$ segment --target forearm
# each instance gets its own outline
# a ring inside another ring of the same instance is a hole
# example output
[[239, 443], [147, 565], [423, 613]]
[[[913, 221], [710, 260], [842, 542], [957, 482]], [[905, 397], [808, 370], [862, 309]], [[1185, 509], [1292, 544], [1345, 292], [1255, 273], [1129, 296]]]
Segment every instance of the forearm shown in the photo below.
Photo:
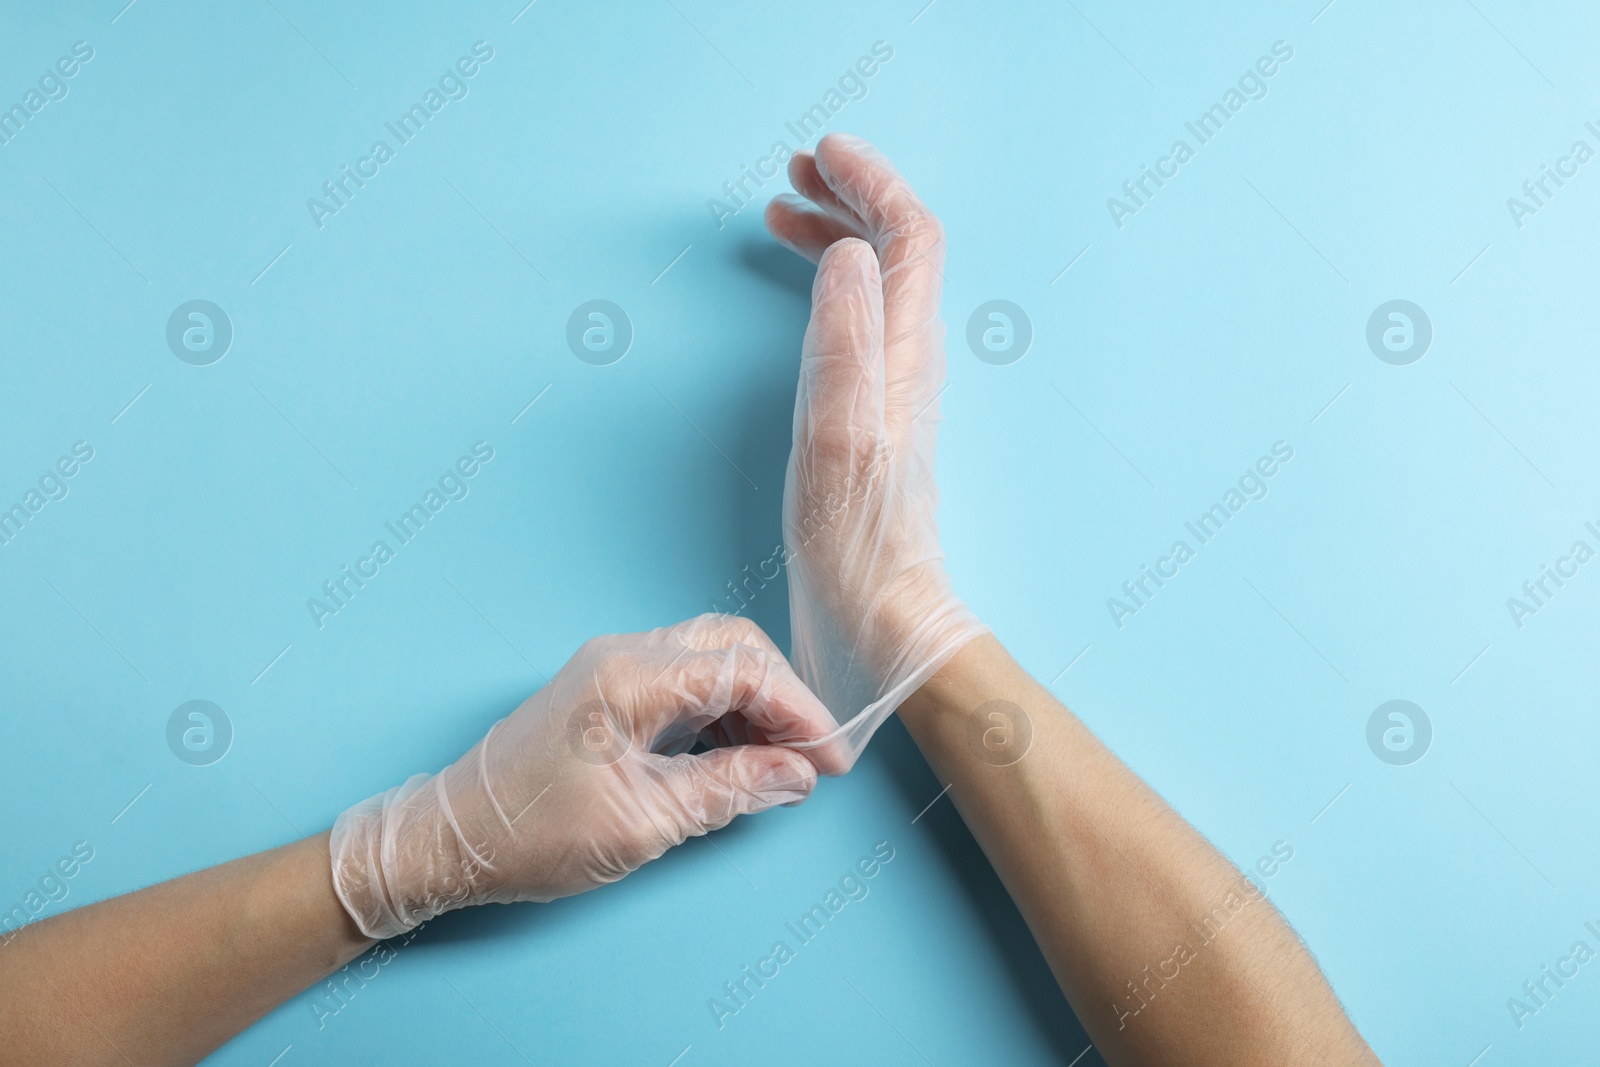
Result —
[[371, 947], [343, 909], [331, 885], [326, 833], [76, 910], [24, 928], [0, 950], [0, 1063], [193, 1064], [277, 1005]]
[[[1375, 1062], [1298, 938], [1261, 893], [1019, 666], [992, 636], [973, 640], [902, 708], [900, 714], [1015, 900], [1069, 1000], [1106, 1061], [1113, 1064], [1347, 1064]], [[1002, 718], [971, 725], [977, 708], [997, 699], [1019, 708], [1032, 734], [1025, 756], [1002, 766], [1019, 752], [973, 746], [984, 728], [1004, 730]]]
[[840, 774], [847, 768], [779, 744], [751, 743], [667, 756], [654, 750], [736, 714], [746, 724], [736, 733], [802, 743], [823, 741], [835, 725], [825, 706], [806, 688], [765, 633], [748, 620], [709, 614], [651, 632], [594, 638], [547, 684], [439, 775], [420, 775], [348, 809], [327, 833], [30, 925], [0, 946], [0, 1064], [192, 1064], [281, 1003], [358, 956], [379, 938], [396, 936], [445, 911], [470, 905], [554, 900], [609, 884], [687, 839], [721, 828], [738, 816], [806, 799], [821, 768]]

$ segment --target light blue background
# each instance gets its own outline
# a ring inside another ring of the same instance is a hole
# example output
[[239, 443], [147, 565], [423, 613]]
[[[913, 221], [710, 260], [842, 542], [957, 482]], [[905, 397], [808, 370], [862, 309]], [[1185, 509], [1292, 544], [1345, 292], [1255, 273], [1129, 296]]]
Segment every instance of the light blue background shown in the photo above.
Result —
[[[1578, 3], [1275, 4], [936, 4], [468, 3], [450, 11], [282, 0], [217, 5], [112, 2], [5, 11], [0, 39], [0, 104], [10, 106], [78, 39], [96, 56], [0, 154], [0, 503], [7, 507], [80, 438], [96, 457], [0, 554], [5, 908], [80, 839], [97, 853], [47, 915], [322, 829], [348, 804], [457, 755], [591, 635], [659, 626], [699, 612], [774, 544], [810, 269], [764, 238], [758, 203], [717, 228], [705, 204], [881, 39], [895, 55], [828, 124], [880, 142], [947, 224], [950, 367], [941, 455], [942, 532], [958, 588], [1030, 668], [1233, 860], [1246, 865], [1283, 840], [1296, 852], [1267, 888], [1313, 949], [1361, 1030], [1390, 1064], [1558, 1064], [1591, 1055], [1600, 1009], [1600, 963], [1591, 963], [1519, 1031], [1505, 1003], [1600, 919], [1595, 836], [1596, 563], [1518, 629], [1505, 602], [1600, 518], [1593, 429], [1600, 162], [1592, 162], [1519, 230], [1504, 203], [1598, 119], [1596, 12]], [[471, 911], [434, 923], [320, 1029], [306, 994], [217, 1053], [218, 1064], [401, 1062], [721, 1064], [1068, 1062], [1088, 1045], [1006, 897], [956, 816], [935, 780], [894, 723], [847, 779], [825, 782], [811, 801], [692, 843], [616, 887], [553, 906]], [[304, 603], [479, 439], [497, 458], [320, 632]], [[1105, 602], [1280, 439], [1296, 450], [1270, 488], [1120, 630]], [[496, 51], [471, 86], [319, 231], [304, 204], [479, 39]], [[896, 859], [743, 1011], [718, 1030], [706, 1003], [878, 840]], [[1117, 229], [1105, 204], [1280, 39], [1295, 57], [1139, 214]], [[224, 360], [200, 369], [174, 359], [163, 338], [168, 314], [195, 297], [224, 306], [237, 334]], [[637, 331], [626, 359], [593, 368], [565, 348], [568, 313], [593, 297], [621, 303]], [[1409, 767], [1380, 763], [1364, 740], [1368, 714], [1393, 697], [1417, 701], [1435, 728], [1431, 752]], [[980, 363], [961, 340], [971, 309], [999, 297], [1026, 308], [1036, 338], [1014, 366]], [[226, 708], [237, 735], [221, 763], [191, 768], [166, 749], [168, 714], [196, 697]], [[1365, 346], [1367, 315], [1393, 297], [1425, 307], [1436, 337], [1420, 363], [1390, 367]], [[752, 612], [787, 644], [786, 603], [775, 589]]]

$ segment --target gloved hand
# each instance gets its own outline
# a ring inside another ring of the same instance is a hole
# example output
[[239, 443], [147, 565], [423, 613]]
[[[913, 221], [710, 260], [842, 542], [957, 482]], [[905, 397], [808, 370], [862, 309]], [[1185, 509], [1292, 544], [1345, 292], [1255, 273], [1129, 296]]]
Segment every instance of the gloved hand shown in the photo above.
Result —
[[842, 725], [829, 739], [856, 757], [880, 723], [969, 640], [988, 631], [951, 591], [936, 530], [937, 491], [934, 466], [940, 396], [944, 383], [943, 327], [939, 314], [943, 235], [941, 225], [882, 154], [859, 138], [829, 133], [815, 151], [791, 158], [788, 177], [801, 196], [780, 195], [766, 209], [766, 224], [777, 240], [820, 265], [813, 286], [813, 311], [803, 344], [792, 450], [786, 478], [784, 513], [795, 669]]
[[[549, 901], [617, 880], [686, 839], [722, 827], [738, 815], [802, 801], [814, 787], [819, 767], [834, 774], [847, 769], [825, 744], [806, 754], [779, 745], [813, 743], [835, 725], [763, 632], [745, 619], [708, 615], [649, 633], [598, 638], [585, 644], [551, 682], [499, 723], [463, 757], [435, 776], [419, 775], [342, 813], [331, 832], [333, 884], [344, 906], [369, 938], [392, 938], [447, 910], [472, 904]], [[689, 755], [687, 750], [700, 738], [737, 739], [740, 745]]]

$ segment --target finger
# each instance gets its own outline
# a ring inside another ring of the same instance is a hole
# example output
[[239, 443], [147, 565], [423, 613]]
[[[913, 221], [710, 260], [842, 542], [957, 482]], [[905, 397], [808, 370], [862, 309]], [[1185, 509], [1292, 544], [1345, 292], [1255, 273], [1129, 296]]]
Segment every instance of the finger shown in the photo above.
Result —
[[[785, 748], [803, 753], [820, 772], [832, 776], [842, 775], [852, 768], [859, 753], [853, 746], [853, 739], [856, 735], [849, 726], [835, 728], [826, 738], [814, 741], [787, 741], [782, 743]], [[763, 745], [774, 743], [760, 727], [754, 726], [740, 715], [725, 715], [699, 732], [696, 738], [708, 748], [728, 748], [747, 745]]]
[[943, 380], [943, 365], [931, 366], [926, 362], [941, 353], [942, 329], [939, 314], [944, 246], [943, 227], [881, 152], [861, 139], [841, 134], [828, 134], [818, 144], [815, 169], [833, 194], [861, 220], [879, 257], [884, 288], [885, 348], [888, 400], [898, 417], [913, 418], [914, 412], [897, 412], [901, 406], [921, 405]]
[[744, 745], [767, 743], [767, 739], [759, 735], [759, 731], [754, 731], [743, 717], [738, 715], [725, 715], [710, 724], [697, 735], [697, 740], [707, 748], [726, 748]]
[[[747, 618], [723, 613], [711, 612], [686, 620], [667, 629], [666, 633], [682, 647], [674, 654], [672, 666], [691, 651], [711, 652], [742, 644], [787, 661], [776, 645], [760, 626]], [[711, 747], [728, 747], [753, 743], [764, 743], [768, 740], [759, 728], [753, 728], [741, 715], [723, 715], [696, 731], [686, 724], [680, 729], [670, 730], [661, 736], [675, 736], [692, 744], [695, 739]], [[671, 751], [658, 743], [655, 751]]]
[[720, 749], [697, 755], [658, 757], [655, 766], [662, 788], [675, 808], [685, 838], [721, 828], [740, 815], [757, 813], [779, 805], [800, 803], [810, 795], [817, 782], [817, 770], [805, 756], [788, 749], [759, 745]]
[[849, 207], [827, 183], [819, 171], [814, 153], [803, 151], [790, 158], [787, 171], [791, 185], [797, 193], [826, 213], [866, 233], [866, 227], [859, 214]]
[[[737, 644], [713, 651], [690, 651], [678, 658], [655, 685], [644, 686], [637, 723], [645, 748], [655, 750], [662, 738], [691, 737], [725, 715], [737, 714], [749, 723], [749, 738], [775, 744], [821, 741], [837, 728], [836, 722], [816, 696], [799, 679], [782, 656], [769, 649]], [[814, 751], [811, 762], [826, 773], [842, 773], [847, 768], [826, 745]]]
[[803, 343], [794, 428], [796, 463], [813, 463], [844, 478], [828, 479], [844, 487], [853, 473], [876, 459], [884, 430], [884, 305], [878, 263], [868, 243], [848, 238], [830, 246], [824, 254], [814, 282], [812, 312]]
[[[862, 224], [880, 250], [896, 241], [921, 239], [921, 251], [942, 253], [942, 235], [936, 218], [884, 154], [864, 139], [841, 133], [831, 133], [823, 137], [810, 164], [798, 158], [791, 163], [791, 180], [800, 180], [796, 188], [823, 207], [836, 203]], [[816, 188], [808, 172], [812, 169], [826, 186], [826, 193]]]
[[779, 242], [814, 263], [819, 261], [823, 253], [831, 244], [850, 237], [865, 238], [858, 226], [844, 221], [820, 209], [803, 198], [790, 194], [781, 194], [770, 202], [765, 210], [764, 220], [768, 230]]
[[[784, 655], [766, 633], [749, 619], [720, 612], [709, 612], [636, 637], [659, 643], [662, 647], [652, 650], [652, 656], [641, 666], [636, 683], [647, 689], [660, 685], [677, 666], [693, 651], [713, 651], [737, 644], [745, 644], [765, 651], [781, 659]], [[696, 731], [692, 729], [672, 730], [673, 740], [682, 741], [691, 739]], [[652, 720], [645, 728], [655, 729]], [[665, 736], [658, 733], [657, 740]]]
[[741, 644], [764, 649], [781, 658], [782, 654], [776, 645], [760, 626], [745, 617], [714, 612], [709, 612], [684, 621], [668, 629], [669, 634], [675, 637], [686, 647], [701, 651], [713, 651], [737, 644]]

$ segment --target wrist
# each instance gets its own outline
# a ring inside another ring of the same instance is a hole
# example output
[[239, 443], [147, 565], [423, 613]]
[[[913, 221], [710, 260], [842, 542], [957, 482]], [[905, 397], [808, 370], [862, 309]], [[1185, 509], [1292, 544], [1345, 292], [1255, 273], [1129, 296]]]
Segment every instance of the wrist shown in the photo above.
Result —
[[1025, 695], [1014, 673], [1020, 670], [994, 635], [986, 630], [965, 643], [920, 687], [900, 706], [899, 715], [914, 735], [952, 726], [961, 727], [978, 708], [993, 700], [1019, 701]]
[[906, 666], [918, 667], [932, 663], [936, 669], [941, 668], [958, 649], [988, 629], [956, 594], [942, 564], [942, 557], [936, 556], [904, 570], [884, 587], [867, 613], [877, 646], [889, 659], [891, 669], [907, 674]]
[[316, 906], [303, 914], [314, 926], [309, 929], [297, 929], [293, 918], [277, 921], [274, 928], [291, 930], [312, 951], [325, 954], [324, 966], [330, 971], [351, 961], [371, 947], [373, 941], [362, 932], [338, 899], [335, 888], [330, 881], [327, 861], [330, 833], [325, 833], [296, 842], [281, 850], [286, 867], [293, 871], [292, 884], [303, 887], [304, 898], [316, 901]]
[[879, 636], [880, 643], [900, 648], [913, 647], [941, 627], [940, 619], [972, 616], [965, 605], [955, 594], [938, 557], [905, 569], [880, 587], [864, 614], [870, 621], [869, 625]]
[[1072, 718], [1011, 656], [992, 634], [986, 633], [969, 642], [900, 708], [902, 720], [940, 782], [952, 790], [952, 798], [976, 831], [1002, 833], [1011, 813], [1049, 810], [1060, 787], [1063, 756], [1073, 748], [1063, 740], [1087, 734], [1073, 726]]
[[438, 821], [432, 817], [431, 776], [418, 774], [401, 785], [362, 801], [340, 815], [331, 830], [329, 855], [334, 889], [342, 905], [363, 934], [377, 941], [405, 933], [442, 911], [427, 888], [434, 865], [432, 853], [440, 836], [430, 830]]

